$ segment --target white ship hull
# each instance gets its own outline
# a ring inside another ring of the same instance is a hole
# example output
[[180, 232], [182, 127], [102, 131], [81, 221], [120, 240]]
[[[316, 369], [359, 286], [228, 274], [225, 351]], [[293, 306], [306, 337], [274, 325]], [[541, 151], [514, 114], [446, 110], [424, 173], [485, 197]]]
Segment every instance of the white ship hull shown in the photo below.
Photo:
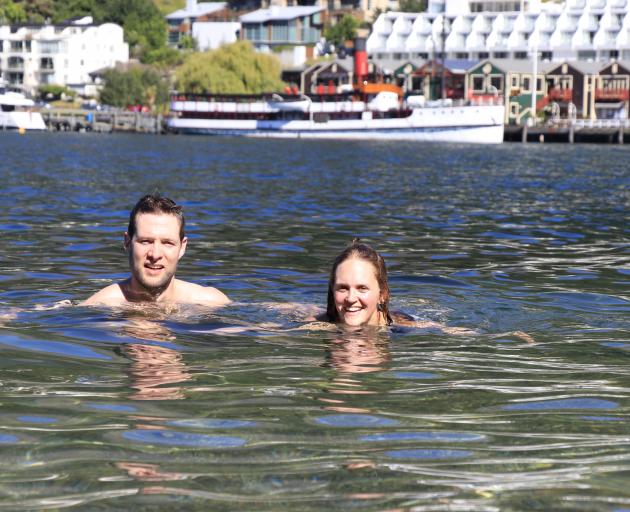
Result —
[[9, 111], [11, 112], [0, 111], [0, 130], [25, 130], [29, 131], [34, 130], [46, 130], [46, 126], [44, 120], [39, 112], [18, 111]]
[[[503, 142], [503, 106], [459, 106], [414, 108], [408, 117], [379, 118], [371, 112], [364, 112], [363, 119], [318, 119], [313, 115], [323, 110], [315, 110], [317, 104], [313, 104], [310, 119], [289, 120], [285, 119], [264, 120], [246, 119], [198, 118], [190, 114], [185, 117], [172, 117], [169, 121], [169, 129], [179, 133], [278, 138], [398, 140], [419, 141], [458, 142], [488, 144], [497, 144]], [[191, 112], [190, 106], [180, 104], [181, 111]], [[207, 112], [197, 107], [197, 112]], [[173, 107], [179, 106], [174, 102]]]

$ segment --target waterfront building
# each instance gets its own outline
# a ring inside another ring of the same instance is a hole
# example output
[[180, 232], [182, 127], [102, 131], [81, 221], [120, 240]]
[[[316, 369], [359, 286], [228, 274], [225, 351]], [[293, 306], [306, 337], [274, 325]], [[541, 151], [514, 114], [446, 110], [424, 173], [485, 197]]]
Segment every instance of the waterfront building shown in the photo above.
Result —
[[316, 6], [308, 6], [284, 7], [272, 6], [267, 9], [260, 9], [239, 17], [242, 25], [241, 38], [251, 41], [255, 48], [259, 50], [268, 50], [278, 46], [314, 44], [322, 38], [324, 8]]
[[118, 62], [127, 62], [129, 58], [128, 44], [124, 42], [122, 26], [111, 23], [94, 25], [90, 16], [64, 24], [54, 25], [0, 25], [0, 66], [2, 78], [8, 85], [29, 94], [34, 94], [39, 86], [49, 84], [67, 86], [83, 96], [96, 96], [98, 87], [91, 78], [90, 73], [98, 69], [115, 66]]
[[597, 61], [606, 62], [612, 59], [630, 59], [630, 0], [567, 0], [563, 3], [532, 1], [430, 0], [428, 11], [421, 13], [387, 12], [380, 15], [374, 24], [367, 42], [368, 52], [375, 58], [416, 59], [427, 59], [445, 54], [446, 58], [477, 60], [500, 59], [529, 60], [536, 53], [541, 61], [557, 62], [570, 61]]
[[202, 51], [216, 48], [223, 44], [228, 44], [234, 42], [239, 38], [240, 24], [234, 20], [235, 16], [230, 9], [227, 2], [203, 2], [199, 3], [195, 0], [187, 0], [186, 7], [170, 13], [166, 17], [168, 28], [168, 45], [177, 48], [184, 37], [192, 37], [197, 41], [198, 49]]

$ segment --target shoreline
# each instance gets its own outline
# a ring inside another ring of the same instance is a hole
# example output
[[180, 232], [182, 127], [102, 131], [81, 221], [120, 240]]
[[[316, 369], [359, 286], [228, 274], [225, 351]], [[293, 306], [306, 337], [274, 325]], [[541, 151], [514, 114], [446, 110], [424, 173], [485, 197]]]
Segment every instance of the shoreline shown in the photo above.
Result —
[[[99, 111], [79, 109], [40, 110], [48, 132], [132, 133], [161, 135], [173, 133], [166, 128], [167, 115], [125, 111]], [[630, 127], [613, 120], [602, 120], [601, 122], [586, 126], [569, 123], [553, 125], [530, 126], [522, 125], [504, 125], [504, 142], [537, 143], [562, 143], [575, 144], [586, 143], [609, 144], [630, 144]]]

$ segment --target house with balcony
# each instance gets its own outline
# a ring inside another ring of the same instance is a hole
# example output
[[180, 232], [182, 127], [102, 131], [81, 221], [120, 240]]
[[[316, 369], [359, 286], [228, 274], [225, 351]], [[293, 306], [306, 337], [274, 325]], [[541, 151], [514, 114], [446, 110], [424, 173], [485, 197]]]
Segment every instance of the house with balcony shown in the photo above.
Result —
[[595, 108], [597, 119], [614, 118], [627, 118], [630, 111], [630, 61], [617, 61], [605, 65], [599, 72], [597, 86], [595, 92]]
[[560, 111], [560, 115], [564, 117], [574, 117], [588, 119], [596, 119], [597, 115], [595, 107], [597, 87], [600, 81], [600, 71], [605, 66], [600, 62], [588, 62], [572, 61], [553, 65], [547, 68], [545, 76], [545, 97], [541, 99], [540, 105], [542, 109], [549, 104], [556, 103]]
[[532, 62], [515, 59], [487, 59], [472, 66], [467, 73], [465, 97], [472, 102], [479, 103], [502, 102], [505, 106], [505, 124], [523, 124], [534, 113], [532, 109], [532, 97], [534, 97], [536, 112], [540, 112], [546, 105], [546, 72], [553, 65], [545, 62], [538, 62], [535, 76]]
[[118, 25], [110, 23], [94, 25], [90, 16], [70, 23], [57, 25], [0, 25], [0, 59], [1, 79], [12, 87], [33, 95], [41, 85], [52, 84], [66, 86], [85, 96], [96, 96], [98, 87], [89, 76], [91, 72], [98, 69], [115, 66], [118, 62], [127, 62], [129, 58], [129, 48], [123, 37], [123, 29]]
[[205, 50], [236, 41], [240, 30], [240, 24], [234, 20], [235, 16], [226, 2], [197, 2], [197, 0], [187, 0], [186, 7], [175, 11], [166, 16], [168, 31], [168, 45], [177, 48], [185, 37], [191, 37], [195, 39], [200, 50]]
[[324, 7], [306, 6], [284, 7], [272, 6], [267, 9], [260, 9], [240, 16], [240, 22], [242, 26], [241, 39], [249, 40], [257, 50], [267, 50], [280, 46], [313, 45], [319, 41], [322, 36]]

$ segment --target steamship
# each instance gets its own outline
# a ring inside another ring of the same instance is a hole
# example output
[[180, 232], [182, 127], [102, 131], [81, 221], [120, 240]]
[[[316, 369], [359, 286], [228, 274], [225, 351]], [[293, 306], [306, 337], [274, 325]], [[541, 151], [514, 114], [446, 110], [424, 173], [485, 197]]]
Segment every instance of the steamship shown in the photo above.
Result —
[[314, 96], [283, 94], [249, 95], [204, 95], [174, 93], [171, 99], [168, 129], [175, 133], [281, 138], [404, 140], [498, 144], [503, 141], [504, 105], [476, 104], [446, 100], [426, 101], [423, 96], [409, 96], [404, 99], [402, 89], [392, 84], [368, 83], [362, 79], [367, 76], [367, 56], [364, 45], [355, 47], [354, 71], [357, 84], [344, 94]]

